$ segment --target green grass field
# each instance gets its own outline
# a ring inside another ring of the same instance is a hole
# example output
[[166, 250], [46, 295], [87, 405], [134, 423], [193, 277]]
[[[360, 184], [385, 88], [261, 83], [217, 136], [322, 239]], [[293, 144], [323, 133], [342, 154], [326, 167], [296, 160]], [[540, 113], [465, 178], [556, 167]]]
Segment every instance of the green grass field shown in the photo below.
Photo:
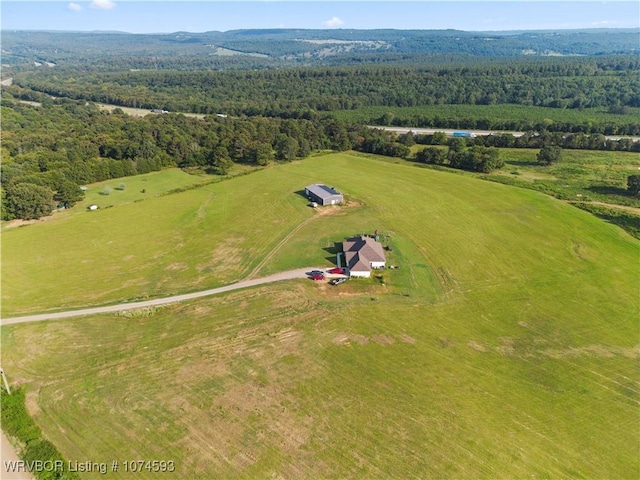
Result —
[[[244, 276], [302, 221], [312, 218], [266, 261], [260, 273], [325, 262], [329, 266], [334, 242], [349, 234], [379, 229], [393, 249], [389, 260], [402, 268], [383, 272], [384, 280], [352, 280], [338, 287], [307, 281], [290, 281], [163, 308], [146, 317], [103, 316], [2, 327], [2, 364], [11, 380], [27, 386], [27, 404], [45, 433], [69, 460], [112, 461], [116, 459], [174, 460], [180, 478], [389, 478], [636, 478], [640, 470], [638, 414], [640, 395], [638, 367], [639, 242], [617, 227], [541, 193], [448, 173], [351, 154], [333, 154], [278, 166], [199, 189], [99, 211], [101, 217], [84, 215], [6, 232], [3, 237], [3, 309], [14, 313], [56, 307], [96, 302], [83, 296], [106, 290], [97, 301], [194, 289]], [[315, 213], [296, 192], [312, 181], [334, 185], [347, 195], [348, 205]], [[58, 260], [59, 249], [42, 250], [32, 263], [56, 264], [65, 285], [51, 284], [27, 265], [45, 238], [51, 246], [81, 234], [73, 263]], [[198, 264], [210, 260], [205, 280], [196, 283]], [[220, 264], [215, 253], [224, 249], [237, 261]], [[136, 249], [128, 269], [119, 268], [128, 250]], [[120, 286], [129, 278], [139, 279], [134, 289]], [[113, 272], [95, 281], [92, 271]], [[99, 256], [91, 269], [81, 261]], [[135, 478], [159, 478], [145, 470]], [[131, 478], [122, 469], [112, 478]], [[187, 268], [166, 268], [179, 261]], [[24, 287], [30, 294], [16, 296]]]
[[[295, 226], [313, 213], [302, 197], [293, 193], [300, 188], [296, 179], [289, 179], [290, 191], [282, 190], [282, 185], [262, 185], [259, 178], [253, 174], [174, 194], [146, 198], [156, 188], [165, 191], [164, 187], [153, 187], [153, 180], [145, 182], [142, 178], [141, 185], [150, 185], [145, 194], [141, 194], [136, 184], [141, 181], [131, 177], [109, 183], [115, 187], [122, 181], [130, 185], [123, 191], [114, 190], [107, 196], [100, 195], [104, 185], [90, 188], [88, 198], [68, 215], [27, 227], [10, 229], [3, 233], [2, 261], [5, 274], [3, 280], [3, 314], [7, 315], [139, 299], [226, 284], [244, 277], [274, 245]], [[88, 212], [83, 206], [93, 201], [92, 194], [98, 199], [105, 197], [114, 207]], [[117, 204], [119, 198], [126, 199], [131, 194], [145, 201]], [[163, 183], [166, 178], [160, 175], [158, 179]]]
[[101, 208], [108, 208], [119, 205], [147, 200], [147, 199], [167, 194], [175, 189], [188, 188], [201, 184], [210, 182], [212, 178], [206, 175], [193, 175], [176, 168], [135, 176], [115, 179], [92, 184], [85, 193], [85, 197], [82, 203], [71, 211], [78, 211], [92, 204], [96, 204]]

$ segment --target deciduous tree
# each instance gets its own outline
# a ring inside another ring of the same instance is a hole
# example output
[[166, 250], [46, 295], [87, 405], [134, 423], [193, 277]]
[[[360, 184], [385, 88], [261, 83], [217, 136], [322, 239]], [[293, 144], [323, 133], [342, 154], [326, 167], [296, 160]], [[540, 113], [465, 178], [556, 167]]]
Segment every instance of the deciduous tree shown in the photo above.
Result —
[[537, 155], [537, 160], [539, 164], [544, 165], [550, 165], [556, 163], [560, 161], [562, 156], [562, 148], [552, 145], [550, 146], [546, 146], [541, 149]]
[[443, 149], [435, 147], [430, 147], [419, 150], [416, 154], [416, 159], [417, 161], [429, 164], [444, 164], [446, 157], [446, 151]]
[[58, 183], [56, 191], [53, 198], [66, 208], [68, 208], [84, 198], [84, 193], [77, 184], [72, 181], [66, 179]]
[[37, 219], [51, 214], [54, 207], [53, 192], [50, 188], [34, 184], [26, 183], [18, 183], [7, 188], [6, 208], [8, 217], [24, 219]]

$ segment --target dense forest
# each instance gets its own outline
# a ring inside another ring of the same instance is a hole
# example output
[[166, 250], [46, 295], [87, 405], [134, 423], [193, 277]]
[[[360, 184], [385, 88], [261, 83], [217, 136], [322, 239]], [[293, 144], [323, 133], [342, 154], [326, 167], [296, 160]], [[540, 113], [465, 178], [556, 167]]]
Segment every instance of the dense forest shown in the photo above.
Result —
[[[490, 105], [502, 104], [539, 106], [560, 109], [577, 109], [605, 107], [616, 113], [623, 114], [632, 107], [640, 107], [640, 60], [630, 55], [592, 58], [507, 60], [500, 62], [482, 62], [475, 65], [415, 65], [408, 67], [375, 66], [323, 67], [252, 71], [213, 71], [191, 72], [160, 71], [64, 74], [54, 70], [17, 74], [13, 82], [25, 89], [13, 93], [21, 99], [37, 101], [34, 91], [57, 97], [63, 97], [115, 104], [121, 106], [207, 114], [223, 113], [230, 115], [264, 116], [286, 118], [313, 118], [317, 112], [355, 109], [374, 106], [409, 107], [447, 104]], [[587, 133], [626, 134], [640, 134], [640, 122], [623, 125], [590, 125]], [[410, 126], [449, 127], [429, 118], [417, 117]], [[502, 129], [521, 129], [522, 125], [493, 125], [489, 128]], [[466, 128], [488, 128], [481, 125], [465, 125]]]

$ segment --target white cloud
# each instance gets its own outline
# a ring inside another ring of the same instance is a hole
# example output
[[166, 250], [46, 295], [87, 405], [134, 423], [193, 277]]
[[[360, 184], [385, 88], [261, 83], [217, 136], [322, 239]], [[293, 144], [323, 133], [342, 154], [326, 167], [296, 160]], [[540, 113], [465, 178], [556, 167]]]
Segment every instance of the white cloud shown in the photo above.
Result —
[[593, 22], [592, 21], [591, 26], [595, 27], [599, 27], [616, 26], [619, 22], [614, 21], [602, 20], [600, 21]]
[[71, 2], [71, 3], [68, 4], [68, 9], [72, 11], [80, 11], [82, 10], [82, 6], [76, 3]]
[[335, 16], [331, 18], [331, 19], [324, 22], [323, 25], [328, 28], [331, 28], [340, 26], [344, 24], [344, 21], [339, 18]]
[[108, 10], [113, 8], [116, 7], [116, 3], [110, 0], [95, 0], [90, 3], [91, 8], [97, 9]]

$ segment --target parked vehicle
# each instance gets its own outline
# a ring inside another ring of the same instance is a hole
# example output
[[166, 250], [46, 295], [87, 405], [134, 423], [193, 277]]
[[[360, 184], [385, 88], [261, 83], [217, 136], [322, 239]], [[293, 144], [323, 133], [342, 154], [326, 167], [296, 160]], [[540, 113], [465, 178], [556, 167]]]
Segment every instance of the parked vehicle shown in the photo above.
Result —
[[343, 268], [337, 267], [335, 268], [331, 268], [333, 269], [328, 270], [328, 273], [333, 274], [343, 274], [345, 273]]
[[339, 285], [345, 282], [346, 282], [347, 279], [345, 278], [336, 278], [338, 279], [334, 279], [329, 282], [332, 285]]
[[453, 132], [453, 137], [468, 137], [472, 138], [476, 137], [475, 133], [467, 132], [455, 131], [457, 132]]
[[316, 281], [320, 281], [325, 279], [325, 278], [324, 274], [320, 273], [316, 273], [311, 276], [312, 281], [313, 280]]

